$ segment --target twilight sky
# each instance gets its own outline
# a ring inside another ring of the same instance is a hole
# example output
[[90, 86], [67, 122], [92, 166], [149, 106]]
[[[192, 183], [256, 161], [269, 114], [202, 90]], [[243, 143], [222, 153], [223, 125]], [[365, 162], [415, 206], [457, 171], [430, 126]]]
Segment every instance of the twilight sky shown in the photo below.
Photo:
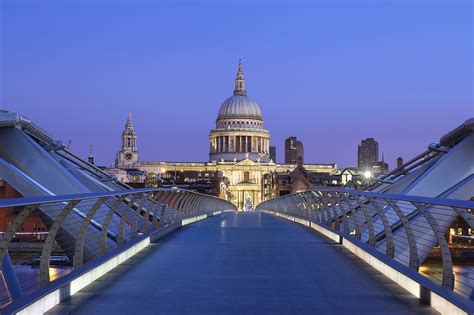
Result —
[[365, 137], [375, 137], [392, 168], [397, 155], [407, 159], [424, 150], [429, 143], [438, 141], [443, 134], [474, 115], [473, 74], [473, 5], [471, 0], [327, 1], [288, 2], [282, 1], [117, 1], [45, 1], [3, 0], [0, 6], [0, 108], [22, 113], [64, 142], [72, 139], [71, 150], [85, 157], [91, 143], [98, 164], [111, 165], [120, 146], [120, 135], [129, 110], [133, 113], [141, 160], [182, 161], [208, 161], [208, 131], [213, 127], [220, 104], [232, 93], [238, 58], [243, 59], [248, 94], [261, 106], [266, 127], [271, 133], [271, 144], [277, 146], [277, 161], [284, 160], [284, 138], [295, 135], [305, 143], [305, 163], [336, 163], [340, 166], [356, 165], [358, 143]]

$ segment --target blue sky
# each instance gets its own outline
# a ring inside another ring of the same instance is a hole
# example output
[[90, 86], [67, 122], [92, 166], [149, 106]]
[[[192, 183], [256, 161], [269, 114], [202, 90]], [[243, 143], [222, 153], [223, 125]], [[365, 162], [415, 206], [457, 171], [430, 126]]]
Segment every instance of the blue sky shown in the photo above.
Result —
[[96, 160], [103, 165], [112, 164], [120, 144], [120, 134], [129, 111], [133, 113], [142, 160], [183, 161], [206, 161], [208, 157], [208, 132], [214, 125], [219, 106], [232, 93], [238, 58], [243, 59], [248, 94], [261, 106], [266, 127], [272, 133], [271, 144], [277, 146], [278, 161], [283, 161], [283, 142], [287, 136], [298, 136], [305, 144], [305, 162], [336, 163], [341, 166], [356, 165], [357, 145], [365, 137], [375, 137], [392, 167], [398, 155], [408, 159], [474, 114], [473, 87], [473, 5], [471, 1], [291, 1], [167, 1], [7, 1], [1, 3], [0, 107], [24, 114], [64, 142], [72, 141], [71, 150], [86, 157], [89, 144], [93, 145]]

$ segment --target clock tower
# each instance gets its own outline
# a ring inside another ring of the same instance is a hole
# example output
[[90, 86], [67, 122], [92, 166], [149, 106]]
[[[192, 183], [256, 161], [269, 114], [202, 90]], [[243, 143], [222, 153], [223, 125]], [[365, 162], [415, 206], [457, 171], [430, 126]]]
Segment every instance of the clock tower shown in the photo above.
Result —
[[137, 163], [138, 161], [137, 136], [133, 124], [132, 125], [131, 113], [129, 113], [124, 129], [122, 133], [122, 143], [121, 148], [117, 155], [115, 163], [116, 166], [130, 166]]

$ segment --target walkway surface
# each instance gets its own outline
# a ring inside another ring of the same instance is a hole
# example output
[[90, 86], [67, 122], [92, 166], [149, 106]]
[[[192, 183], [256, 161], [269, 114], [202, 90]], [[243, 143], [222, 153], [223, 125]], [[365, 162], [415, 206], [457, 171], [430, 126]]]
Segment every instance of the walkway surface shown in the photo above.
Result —
[[73, 310], [73, 314], [269, 314], [405, 314], [433, 313], [431, 309], [420, 307], [409, 298], [406, 292], [386, 279], [364, 263], [343, 252], [340, 246], [304, 227], [269, 215], [251, 212], [241, 213], [230, 212], [187, 226], [154, 244], [148, 252], [106, 286], [98, 290]]

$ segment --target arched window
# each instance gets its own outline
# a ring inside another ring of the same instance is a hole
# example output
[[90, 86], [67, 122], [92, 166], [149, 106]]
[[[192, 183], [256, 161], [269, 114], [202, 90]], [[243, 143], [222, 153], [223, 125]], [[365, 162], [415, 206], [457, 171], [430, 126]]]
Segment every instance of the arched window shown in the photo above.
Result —
[[244, 174], [244, 182], [250, 182], [250, 175], [248, 171], [245, 171]]

